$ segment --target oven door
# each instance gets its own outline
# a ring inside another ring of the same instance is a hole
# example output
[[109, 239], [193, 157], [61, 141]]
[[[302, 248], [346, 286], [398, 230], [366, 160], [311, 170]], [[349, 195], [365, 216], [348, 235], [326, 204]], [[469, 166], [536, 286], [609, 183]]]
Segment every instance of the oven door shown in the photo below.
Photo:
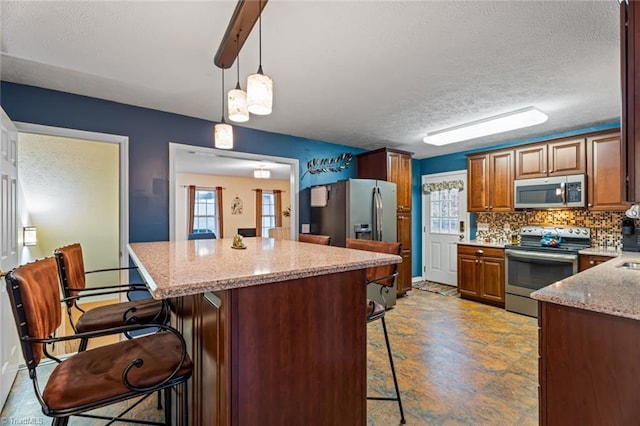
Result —
[[506, 257], [505, 280], [505, 308], [510, 311], [521, 313], [532, 316], [537, 316], [537, 302], [529, 297], [531, 293], [578, 272], [578, 254], [566, 254], [507, 249], [505, 253]]
[[528, 296], [534, 291], [538, 290], [566, 277], [573, 275], [577, 272], [578, 263], [576, 254], [563, 254], [518, 250], [506, 250], [505, 253], [507, 258], [505, 276], [506, 274], [506, 292], [524, 296]]

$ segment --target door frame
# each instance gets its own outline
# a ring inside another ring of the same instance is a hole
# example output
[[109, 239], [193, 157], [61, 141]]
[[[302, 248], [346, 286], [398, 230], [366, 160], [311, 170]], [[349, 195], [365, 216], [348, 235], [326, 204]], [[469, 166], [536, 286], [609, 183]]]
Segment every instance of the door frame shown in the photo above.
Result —
[[[422, 233], [422, 263], [423, 267], [421, 273], [422, 280], [426, 280], [427, 250], [426, 251], [427, 239], [426, 225], [430, 223], [427, 217], [427, 209], [429, 198], [422, 190], [422, 186], [425, 184], [427, 179], [440, 178], [440, 177], [445, 178], [450, 176], [464, 174], [465, 178], [465, 186], [464, 190], [468, 191], [468, 178], [467, 180], [468, 173], [467, 169], [458, 170], [424, 175], [421, 176], [421, 184], [420, 188], [422, 199], [422, 222], [423, 226]], [[467, 208], [464, 218], [466, 225], [464, 233], [464, 240], [469, 240], [470, 230], [470, 214]], [[467, 196], [466, 191], [463, 196]]]
[[255, 160], [257, 161], [266, 160], [290, 165], [290, 203], [291, 207], [290, 226], [290, 236], [291, 240], [297, 241], [299, 225], [299, 205], [298, 201], [299, 187], [299, 160], [294, 158], [282, 157], [267, 155], [225, 150], [199, 146], [169, 142], [169, 149], [169, 240], [175, 241], [176, 199], [176, 180], [175, 159], [178, 151], [182, 150], [211, 155], [217, 155], [222, 157]]
[[[19, 133], [26, 133], [50, 136], [94, 141], [99, 142], [119, 144], [119, 245], [119, 263], [120, 267], [125, 267], [129, 266], [129, 258], [127, 248], [129, 241], [129, 137], [127, 136], [87, 131], [21, 122], [14, 122]], [[122, 278], [126, 280], [127, 275], [125, 272]]]

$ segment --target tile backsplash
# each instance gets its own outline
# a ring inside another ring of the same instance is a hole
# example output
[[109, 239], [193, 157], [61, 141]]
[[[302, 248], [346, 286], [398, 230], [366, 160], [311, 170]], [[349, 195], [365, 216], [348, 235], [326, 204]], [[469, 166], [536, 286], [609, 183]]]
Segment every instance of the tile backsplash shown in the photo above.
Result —
[[[566, 210], [532, 210], [504, 213], [477, 213], [477, 223], [487, 223], [489, 227], [488, 231], [478, 231], [476, 235], [477, 239], [491, 238], [499, 242], [505, 242], [512, 232], [518, 233], [521, 227], [525, 225], [571, 225], [591, 228], [591, 247], [612, 248], [621, 248], [621, 222], [625, 215], [624, 211], [605, 211], [601, 212], [576, 209], [568, 209]], [[507, 235], [504, 224], [508, 224], [511, 230]]]

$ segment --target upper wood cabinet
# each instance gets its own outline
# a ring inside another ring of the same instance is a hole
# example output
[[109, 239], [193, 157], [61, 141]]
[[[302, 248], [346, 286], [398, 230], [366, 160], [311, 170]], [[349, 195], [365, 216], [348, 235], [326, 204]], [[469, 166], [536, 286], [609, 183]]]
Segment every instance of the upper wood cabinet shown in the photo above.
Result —
[[626, 200], [630, 202], [640, 202], [640, 138], [640, 132], [637, 128], [640, 124], [640, 95], [640, 68], [640, 20], [640, 3], [636, 1], [621, 1], [620, 10], [621, 72], [622, 94], [621, 125], [622, 131], [622, 145], [626, 152], [625, 173], [627, 184], [625, 191]]
[[626, 175], [624, 164], [626, 159], [620, 133], [614, 132], [591, 136], [587, 138], [587, 162], [588, 168], [587, 172], [588, 208], [592, 210], [626, 210], [629, 206], [625, 201]]
[[515, 179], [539, 178], [540, 177], [582, 174], [586, 173], [585, 137], [558, 140], [541, 144], [527, 145], [515, 148]]
[[513, 185], [514, 175], [514, 150], [500, 150], [487, 153], [469, 155], [468, 160], [468, 188], [467, 193], [468, 211], [475, 212], [487, 211], [496, 212], [504, 212], [513, 211], [513, 199], [514, 189]]
[[358, 155], [358, 178], [384, 180], [396, 183], [397, 187], [397, 212], [411, 212], [411, 184], [412, 174], [411, 157], [412, 153], [388, 148], [383, 148], [377, 150], [366, 152]]

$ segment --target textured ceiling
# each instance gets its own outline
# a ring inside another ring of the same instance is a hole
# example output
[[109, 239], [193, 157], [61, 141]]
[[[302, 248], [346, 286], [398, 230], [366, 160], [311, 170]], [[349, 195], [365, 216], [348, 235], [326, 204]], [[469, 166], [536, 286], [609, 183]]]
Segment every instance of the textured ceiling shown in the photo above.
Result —
[[249, 177], [253, 178], [253, 170], [262, 168], [267, 169], [271, 172], [271, 179], [282, 180], [290, 180], [291, 170], [290, 165], [269, 161], [260, 161], [247, 159], [235, 158], [226, 155], [210, 154], [202, 152], [196, 152], [179, 149], [176, 152], [175, 162], [174, 165], [176, 173], [186, 173], [203, 174], [225, 176], [236, 176]]
[[[618, 1], [373, 1], [269, 1], [263, 14], [263, 69], [274, 78], [274, 113], [265, 117], [252, 116], [246, 127], [371, 149], [388, 146], [415, 152], [416, 159], [620, 120], [620, 75]], [[34, 2], [1, 0], [1, 79], [75, 93], [216, 121], [221, 117], [220, 71], [213, 66], [213, 58], [236, 3], [225, 1], [191, 2]], [[548, 122], [531, 128], [437, 148], [421, 142], [425, 133], [528, 106], [535, 106], [550, 115]], [[253, 31], [240, 55], [241, 82], [258, 68], [258, 31]], [[226, 74], [226, 91], [235, 86], [235, 67]]]

